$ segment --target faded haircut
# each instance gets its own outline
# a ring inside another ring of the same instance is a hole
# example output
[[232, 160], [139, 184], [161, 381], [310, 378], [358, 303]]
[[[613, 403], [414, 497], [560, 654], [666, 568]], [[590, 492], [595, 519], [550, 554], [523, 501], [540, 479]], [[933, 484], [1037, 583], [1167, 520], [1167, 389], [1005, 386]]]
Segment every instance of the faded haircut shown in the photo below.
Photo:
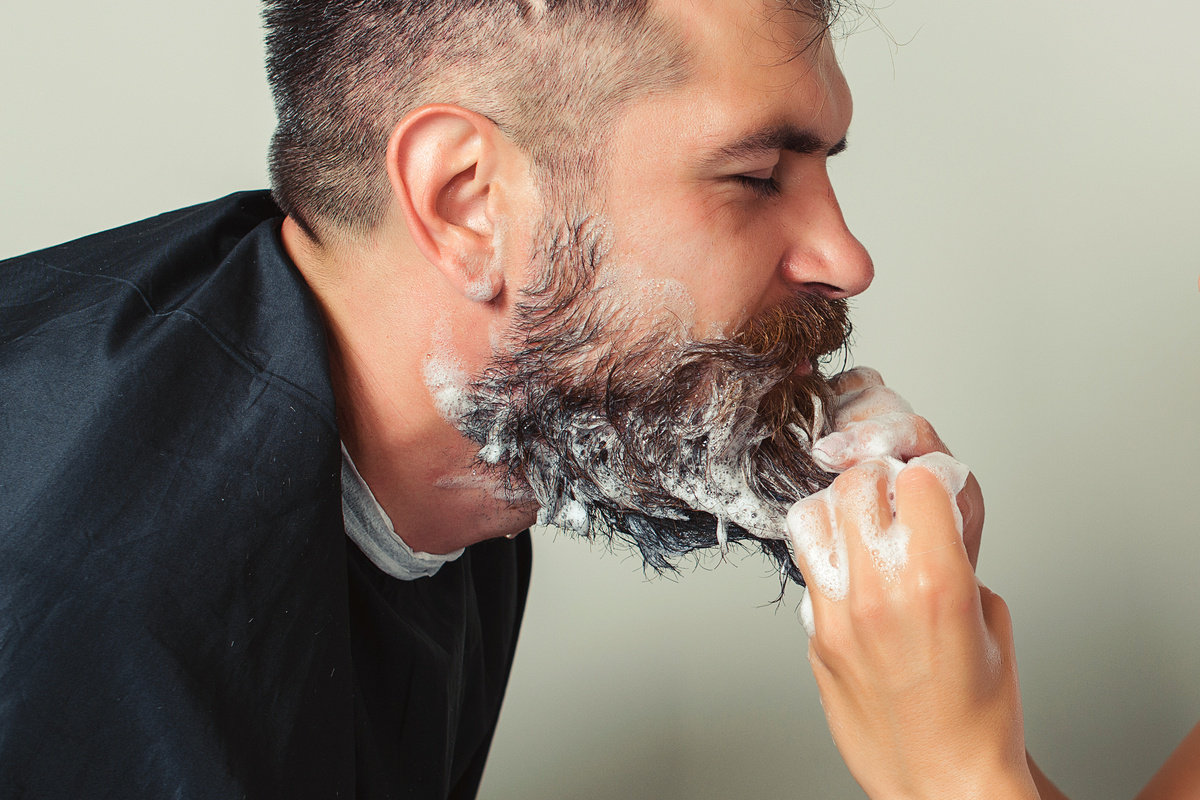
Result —
[[[531, 157], [538, 180], [552, 203], [589, 193], [600, 174], [606, 137], [625, 102], [684, 83], [688, 75], [688, 53], [680, 35], [650, 10], [650, 0], [264, 0], [268, 72], [279, 120], [269, 154], [272, 191], [281, 208], [313, 235], [320, 229], [339, 228], [354, 234], [369, 231], [380, 221], [390, 190], [384, 161], [388, 139], [396, 124], [413, 110], [428, 103], [452, 103], [486, 116]], [[793, 0], [780, 5], [830, 23], [836, 0]]]
[[270, 149], [270, 176], [277, 203], [311, 230], [333, 226], [355, 232], [368, 231], [378, 223], [390, 192], [384, 161], [388, 138], [397, 123], [412, 110], [429, 103], [453, 103], [490, 118], [513, 142], [530, 154], [541, 184], [579, 190], [595, 175], [596, 160], [617, 110], [630, 99], [685, 81], [688, 63], [680, 37], [651, 15], [645, 0], [266, 0], [267, 68], [279, 121]]

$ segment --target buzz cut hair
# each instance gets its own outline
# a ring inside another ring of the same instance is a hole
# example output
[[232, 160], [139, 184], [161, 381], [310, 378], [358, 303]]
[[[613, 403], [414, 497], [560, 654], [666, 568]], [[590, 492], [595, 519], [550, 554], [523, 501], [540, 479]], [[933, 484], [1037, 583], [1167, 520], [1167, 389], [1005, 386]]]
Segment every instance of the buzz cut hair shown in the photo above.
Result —
[[[651, 10], [651, 0], [264, 0], [268, 78], [275, 102], [278, 123], [268, 152], [272, 191], [278, 205], [312, 235], [333, 230], [361, 235], [375, 228], [382, 219], [391, 191], [385, 164], [387, 142], [397, 124], [412, 111], [431, 102], [457, 105], [485, 116], [530, 157], [536, 178], [553, 203], [589, 192], [600, 179], [606, 137], [627, 102], [680, 85], [688, 79], [691, 56], [681, 34]], [[829, 25], [833, 0], [804, 0], [783, 5], [804, 6], [807, 13]]]

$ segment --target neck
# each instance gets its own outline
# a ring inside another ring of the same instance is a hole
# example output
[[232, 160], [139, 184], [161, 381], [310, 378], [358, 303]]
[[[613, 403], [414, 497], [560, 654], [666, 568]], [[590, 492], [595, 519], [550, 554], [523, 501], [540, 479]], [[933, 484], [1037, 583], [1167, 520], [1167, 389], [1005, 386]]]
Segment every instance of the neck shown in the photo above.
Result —
[[498, 477], [477, 462], [477, 448], [439, 414], [424, 374], [430, 358], [457, 361], [470, 371], [488, 351], [472, 344], [472, 339], [487, 344], [487, 335], [468, 337], [480, 321], [465, 311], [461, 300], [438, 279], [436, 271], [422, 268], [422, 257], [402, 241], [373, 240], [369, 246], [320, 245], [307, 236], [290, 217], [282, 226], [283, 245], [317, 298], [326, 322], [331, 376], [340, 435], [356, 466], [408, 546], [420, 552], [446, 553], [489, 538], [514, 534], [532, 523], [536, 507], [515, 506], [501, 496]]

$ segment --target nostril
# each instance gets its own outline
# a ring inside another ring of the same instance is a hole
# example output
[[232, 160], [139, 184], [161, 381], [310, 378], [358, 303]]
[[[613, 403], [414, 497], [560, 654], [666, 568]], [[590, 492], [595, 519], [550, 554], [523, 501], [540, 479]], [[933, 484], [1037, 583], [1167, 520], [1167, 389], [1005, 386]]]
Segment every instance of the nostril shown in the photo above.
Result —
[[829, 299], [843, 299], [849, 296], [850, 293], [836, 286], [827, 283], [819, 282], [806, 282], [801, 287], [802, 291]]

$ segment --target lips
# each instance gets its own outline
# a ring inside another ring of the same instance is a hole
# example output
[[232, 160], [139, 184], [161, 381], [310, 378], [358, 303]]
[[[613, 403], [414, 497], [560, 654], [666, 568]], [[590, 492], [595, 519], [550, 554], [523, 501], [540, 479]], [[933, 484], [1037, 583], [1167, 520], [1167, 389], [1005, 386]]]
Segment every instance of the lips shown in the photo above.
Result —
[[814, 365], [812, 359], [804, 359], [798, 364], [793, 373], [796, 376], [807, 376], [813, 374], [814, 370]]

